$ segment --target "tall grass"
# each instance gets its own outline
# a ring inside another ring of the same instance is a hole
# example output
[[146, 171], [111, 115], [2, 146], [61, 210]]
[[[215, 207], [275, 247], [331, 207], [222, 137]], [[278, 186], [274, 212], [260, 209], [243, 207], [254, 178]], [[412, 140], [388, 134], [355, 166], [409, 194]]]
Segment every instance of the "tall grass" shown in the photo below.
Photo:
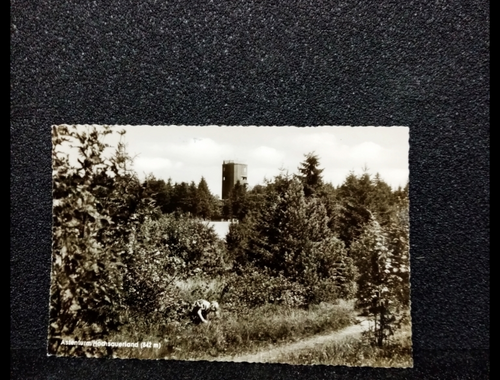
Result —
[[378, 347], [370, 343], [368, 339], [346, 338], [339, 342], [332, 342], [303, 349], [299, 351], [283, 354], [276, 358], [273, 362], [285, 363], [303, 365], [316, 365], [314, 364], [329, 365], [364, 366], [377, 367], [412, 367], [413, 363], [412, 356], [411, 332], [408, 326], [386, 345], [382, 347]]
[[284, 306], [268, 305], [251, 310], [243, 310], [239, 313], [235, 312], [221, 313], [220, 319], [214, 319], [208, 324], [195, 325], [186, 321], [164, 324], [147, 320], [137, 321], [135, 325], [129, 326], [109, 339], [115, 341], [150, 341], [154, 343], [161, 343], [161, 348], [157, 349], [118, 348], [114, 349], [113, 357], [122, 357], [185, 359], [214, 359], [218, 357], [235, 355], [254, 352], [264, 349], [268, 349], [271, 345], [294, 341], [320, 333], [340, 329], [353, 323], [353, 314], [351, 305], [347, 304], [334, 305], [323, 304], [312, 307], [308, 310], [288, 308]]

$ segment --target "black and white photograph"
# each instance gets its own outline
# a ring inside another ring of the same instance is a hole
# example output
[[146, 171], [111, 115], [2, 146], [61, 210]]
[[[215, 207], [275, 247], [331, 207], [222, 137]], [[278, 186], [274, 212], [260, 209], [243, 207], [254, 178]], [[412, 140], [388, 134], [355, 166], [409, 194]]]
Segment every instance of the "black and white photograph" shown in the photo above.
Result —
[[66, 125], [52, 125], [52, 252], [48, 338], [48, 356], [178, 360], [413, 368], [410, 287], [409, 150], [409, 128], [404, 126], [281, 126], [194, 126]]

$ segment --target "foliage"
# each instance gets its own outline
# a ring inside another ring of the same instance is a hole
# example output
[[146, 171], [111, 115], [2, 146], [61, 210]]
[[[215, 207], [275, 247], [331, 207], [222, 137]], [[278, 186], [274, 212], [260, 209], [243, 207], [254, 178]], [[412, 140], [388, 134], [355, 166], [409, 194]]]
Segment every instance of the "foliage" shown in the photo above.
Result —
[[235, 219], [242, 220], [246, 215], [249, 212], [246, 200], [247, 194], [247, 189], [246, 184], [241, 184], [238, 180], [234, 187], [230, 191], [227, 199], [224, 200], [223, 213], [223, 218], [228, 219]]
[[176, 294], [173, 281], [199, 275], [214, 275], [221, 272], [224, 268], [225, 250], [223, 243], [219, 240], [212, 227], [198, 220], [178, 214], [166, 214], [155, 220], [146, 220], [137, 231], [137, 237], [134, 247], [134, 252], [129, 262], [129, 273], [126, 280], [127, 305], [137, 312], [146, 314], [154, 311], [165, 312], [171, 309], [179, 300]]
[[250, 241], [254, 233], [255, 227], [255, 218], [251, 215], [237, 223], [232, 223], [229, 225], [229, 229], [225, 239], [227, 250], [232, 262], [237, 266], [246, 266], [249, 262], [248, 254], [252, 257], [249, 245]]
[[352, 263], [347, 256], [342, 242], [333, 235], [328, 225], [329, 220], [324, 206], [318, 198], [305, 198], [300, 180], [286, 175], [279, 175], [268, 185], [263, 206], [237, 226], [231, 227], [227, 238], [228, 246], [236, 255], [236, 262], [241, 265], [250, 264], [267, 271], [272, 276], [282, 275], [293, 282], [300, 283], [309, 289], [307, 303], [325, 301], [326, 292], [318, 291], [328, 285], [337, 285], [337, 294], [352, 295], [352, 285], [354, 270]]
[[253, 308], [267, 304], [274, 304], [285, 305], [291, 307], [305, 307], [309, 290], [303, 285], [292, 281], [282, 275], [274, 276], [261, 269], [256, 268], [246, 267], [241, 273], [237, 273], [229, 277], [227, 281], [228, 289], [223, 299], [225, 307], [229, 310], [238, 310], [242, 308]]
[[[126, 152], [124, 143], [120, 141], [114, 154], [109, 158], [105, 158], [105, 149], [109, 147], [102, 140], [113, 132], [110, 127], [88, 127], [84, 130], [71, 126], [53, 126], [52, 142], [53, 178], [53, 209], [52, 276], [50, 305], [49, 352], [56, 353], [61, 338], [68, 336], [84, 339], [104, 336], [117, 327], [121, 319], [124, 262], [132, 229], [153, 212], [152, 200], [142, 195], [142, 187], [130, 168], [131, 160]], [[63, 152], [69, 147], [77, 149], [79, 157], [75, 166], [70, 162], [69, 155]]]
[[403, 309], [409, 309], [410, 305], [410, 276], [409, 245], [409, 212], [408, 208], [402, 208], [395, 216], [392, 222], [385, 228], [387, 237], [387, 244], [395, 259], [394, 265], [400, 265], [393, 273], [397, 274], [399, 279], [396, 284], [394, 289], [394, 293], [397, 301], [397, 305]]
[[374, 316], [376, 325], [375, 332], [376, 343], [381, 346], [392, 336], [401, 319], [401, 310], [409, 308], [409, 276], [407, 235], [404, 230], [393, 227], [391, 231], [391, 239], [376, 220], [372, 220], [358, 240], [353, 243], [350, 251], [356, 262], [359, 271], [357, 300], [358, 306]]
[[149, 197], [153, 199], [156, 205], [160, 211], [164, 212], [166, 206], [170, 201], [170, 194], [168, 190], [168, 185], [162, 180], [156, 179], [153, 174], [148, 174], [146, 178], [142, 185], [144, 189], [144, 195]]
[[383, 226], [390, 224], [394, 214], [398, 212], [398, 203], [405, 202], [405, 195], [403, 191], [399, 193], [393, 192], [388, 184], [384, 181], [378, 173], [373, 177], [366, 171], [358, 177], [351, 172], [337, 191], [338, 206], [332, 216], [336, 222], [332, 224], [333, 229], [337, 236], [343, 240], [347, 247], [361, 235], [365, 227], [373, 217]]
[[207, 183], [203, 177], [202, 177], [199, 183], [197, 188], [196, 199], [196, 205], [195, 214], [199, 216], [204, 219], [211, 219], [211, 217], [215, 215], [216, 211], [213, 197], [209, 190]]
[[161, 179], [156, 179], [153, 174], [149, 174], [143, 184], [147, 190], [149, 195], [154, 199], [161, 212], [165, 214], [177, 212], [183, 214], [187, 214], [207, 220], [220, 218], [220, 208], [219, 201], [209, 190], [206, 180], [202, 177], [197, 186], [193, 181], [189, 184], [185, 182], [177, 183], [172, 183], [171, 178], [166, 182]]
[[349, 247], [351, 243], [359, 237], [363, 231], [364, 227], [369, 221], [371, 217], [370, 205], [371, 181], [369, 174], [365, 172], [362, 176], [358, 177], [351, 172], [346, 178], [344, 182], [338, 189], [339, 206], [336, 211], [334, 230], [337, 236]]
[[323, 184], [322, 173], [324, 169], [319, 169], [319, 158], [313, 151], [305, 155], [305, 161], [301, 163], [298, 169], [300, 173], [298, 176], [301, 181], [303, 185], [304, 193], [306, 197], [310, 197], [316, 194]]
[[[158, 357], [173, 359], [222, 359], [231, 360], [232, 355], [248, 353], [261, 349], [268, 349], [270, 344], [277, 344], [291, 342], [295, 340], [312, 336], [319, 333], [333, 331], [344, 328], [353, 322], [352, 309], [343, 305], [334, 305], [328, 304], [316, 305], [308, 309], [295, 309], [285, 305], [269, 304], [248, 309], [243, 307], [233, 310], [228, 310], [225, 304], [221, 304], [222, 312], [220, 319], [211, 319], [209, 324], [195, 325], [188, 322], [188, 317], [183, 320], [160, 324], [151, 322], [148, 318], [139, 319], [127, 329], [116, 333], [112, 339], [116, 341], [135, 341], [142, 340], [146, 335], [152, 341], [162, 342], [162, 349], [157, 353]], [[144, 351], [127, 352], [125, 348], [114, 352], [115, 357], [139, 357]]]

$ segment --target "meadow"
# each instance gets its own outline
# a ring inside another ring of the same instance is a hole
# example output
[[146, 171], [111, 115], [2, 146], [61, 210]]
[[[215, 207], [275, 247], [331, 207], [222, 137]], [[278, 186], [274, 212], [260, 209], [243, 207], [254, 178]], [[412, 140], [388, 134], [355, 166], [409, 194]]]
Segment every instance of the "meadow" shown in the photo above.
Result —
[[162, 323], [156, 320], [139, 319], [130, 324], [120, 332], [109, 337], [111, 341], [148, 341], [161, 343], [161, 348], [157, 350], [143, 350], [131, 348], [115, 348], [112, 356], [117, 357], [160, 358], [166, 359], [199, 360], [213, 360], [270, 349], [275, 346], [297, 341], [317, 334], [339, 330], [353, 323], [354, 317], [352, 305], [342, 303], [335, 305], [325, 304], [314, 306], [307, 310], [291, 308], [283, 306], [267, 305], [250, 310], [241, 310], [241, 312], [222, 312], [220, 318], [211, 320], [208, 324], [194, 325], [186, 318], [178, 322]]

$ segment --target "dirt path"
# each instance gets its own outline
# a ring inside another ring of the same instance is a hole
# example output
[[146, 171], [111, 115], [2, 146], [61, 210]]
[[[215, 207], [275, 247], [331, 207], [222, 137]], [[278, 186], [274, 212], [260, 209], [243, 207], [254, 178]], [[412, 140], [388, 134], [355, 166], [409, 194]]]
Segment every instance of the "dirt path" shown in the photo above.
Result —
[[238, 356], [218, 358], [217, 361], [248, 362], [270, 362], [277, 359], [281, 355], [312, 347], [319, 344], [324, 344], [328, 342], [334, 341], [338, 342], [348, 337], [355, 337], [359, 335], [370, 327], [370, 322], [364, 318], [358, 317], [359, 323], [337, 331], [326, 334], [318, 335], [294, 343], [288, 344], [268, 350], [257, 352], [259, 353], [242, 355]]

